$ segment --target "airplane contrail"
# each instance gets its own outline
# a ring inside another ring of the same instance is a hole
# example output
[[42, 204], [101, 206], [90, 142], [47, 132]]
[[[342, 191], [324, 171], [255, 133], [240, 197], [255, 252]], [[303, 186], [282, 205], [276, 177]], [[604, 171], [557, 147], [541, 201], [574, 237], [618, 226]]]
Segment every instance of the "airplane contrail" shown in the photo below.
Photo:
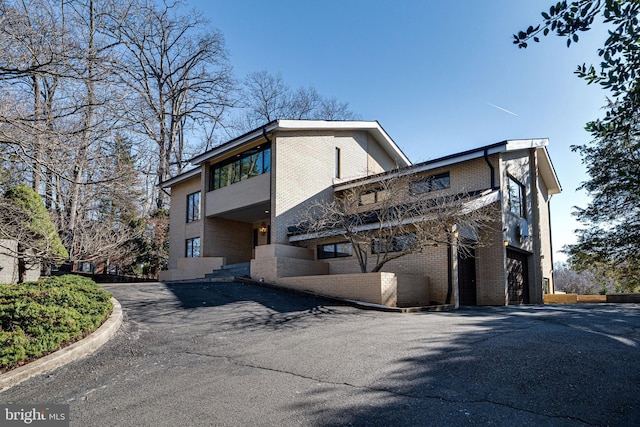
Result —
[[514, 116], [518, 116], [519, 115], [513, 112], [498, 106], [488, 102], [485, 102], [489, 105], [495, 108], [512, 115]]

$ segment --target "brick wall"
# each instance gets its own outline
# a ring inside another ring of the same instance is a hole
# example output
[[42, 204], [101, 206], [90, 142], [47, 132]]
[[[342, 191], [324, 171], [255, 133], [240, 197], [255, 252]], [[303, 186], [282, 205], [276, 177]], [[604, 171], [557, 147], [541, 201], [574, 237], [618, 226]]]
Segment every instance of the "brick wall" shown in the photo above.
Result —
[[226, 264], [231, 264], [243, 262], [249, 262], [252, 257], [253, 251], [253, 224], [219, 218], [205, 218], [205, 228], [203, 252], [203, 256], [212, 257], [226, 257]]
[[427, 276], [396, 274], [397, 280], [397, 306], [401, 307], [424, 306], [429, 305], [431, 301], [430, 294], [431, 287]]
[[[0, 239], [0, 283], [5, 284], [17, 283], [19, 278], [18, 261], [17, 259], [10, 254], [16, 252], [18, 248], [18, 243], [16, 240], [4, 239]], [[38, 265], [27, 269], [26, 274], [26, 281], [37, 281], [40, 277], [40, 266]]]
[[177, 269], [166, 270], [159, 272], [159, 281], [168, 281], [183, 280], [203, 278], [205, 274], [210, 273], [215, 269], [219, 269], [225, 262], [225, 258], [203, 257], [198, 258], [181, 258], [177, 260]]
[[284, 286], [302, 290], [313, 291], [321, 294], [385, 305], [390, 306], [397, 306], [396, 276], [391, 273], [369, 273], [365, 274], [349, 274], [326, 276], [327, 277], [310, 276], [290, 278], [282, 278], [278, 279], [277, 283]]
[[496, 221], [491, 227], [491, 231], [486, 231], [482, 237], [484, 244], [480, 247], [476, 249], [476, 296], [478, 305], [505, 305], [507, 301], [507, 286], [505, 270], [506, 268], [506, 256], [505, 249], [503, 245], [502, 232], [500, 228], [500, 222]]
[[312, 201], [333, 198], [332, 186], [335, 179], [335, 149], [340, 148], [341, 178], [366, 176], [369, 166], [369, 155], [367, 151], [370, 141], [366, 132], [347, 131], [333, 132], [298, 132], [278, 132], [272, 155], [274, 166], [273, 197], [274, 203], [272, 217], [276, 218], [272, 226], [272, 242], [286, 244], [288, 240], [287, 235], [287, 227], [296, 224], [299, 220], [301, 211]]
[[286, 278], [278, 278], [277, 284], [296, 289], [310, 291], [327, 295], [384, 305], [391, 307], [424, 306], [429, 304], [429, 284], [426, 278], [413, 275], [405, 275], [386, 272], [374, 273], [341, 274], [326, 276], [310, 276]]
[[284, 245], [272, 244], [256, 247], [255, 258], [251, 260], [251, 277], [257, 280], [262, 279], [268, 282], [276, 282], [278, 278], [285, 277], [315, 275], [329, 275], [329, 265], [321, 261], [315, 261], [313, 251], [305, 248]]
[[541, 247], [541, 266], [543, 278], [549, 279], [549, 286], [547, 291], [550, 293], [554, 293], [553, 272], [553, 255], [551, 239], [551, 220], [549, 212], [550, 204], [550, 197], [544, 184], [543, 180], [539, 177], [539, 182], [538, 186], [539, 190], [539, 219]]
[[[188, 180], [175, 185], [171, 188], [170, 211], [170, 229], [169, 252], [169, 269], [177, 269], [177, 259], [185, 257], [186, 239], [202, 236], [202, 220], [193, 222], [187, 224], [186, 220], [187, 200], [187, 195], [195, 192], [201, 190], [201, 179], [199, 175]], [[203, 192], [200, 198], [202, 201]]]
[[7, 284], [16, 283], [18, 279], [18, 265], [16, 258], [6, 253], [9, 252], [13, 252], [17, 251], [17, 240], [0, 239], [0, 283]]

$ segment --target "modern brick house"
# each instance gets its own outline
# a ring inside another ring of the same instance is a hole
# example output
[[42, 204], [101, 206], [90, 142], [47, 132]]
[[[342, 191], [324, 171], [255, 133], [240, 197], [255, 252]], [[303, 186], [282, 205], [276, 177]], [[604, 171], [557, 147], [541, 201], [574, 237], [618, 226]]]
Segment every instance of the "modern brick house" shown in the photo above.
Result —
[[[546, 148], [547, 139], [509, 140], [413, 165], [378, 123], [367, 121], [326, 121], [278, 120], [238, 137], [192, 159], [193, 169], [162, 183], [171, 193], [169, 270], [160, 273], [160, 280], [179, 280], [201, 278], [212, 271], [238, 264], [245, 266], [251, 277], [289, 287], [392, 306], [424, 305], [450, 303], [466, 305], [499, 305], [542, 302], [543, 293], [553, 293], [553, 272], [549, 204], [552, 195], [560, 193], [561, 189]], [[437, 180], [445, 191], [463, 191], [477, 194], [477, 203], [497, 205], [495, 223], [471, 258], [458, 254], [455, 248], [440, 245], [390, 261], [380, 273], [362, 273], [346, 242], [334, 239], [319, 240], [291, 232], [291, 226], [299, 222], [301, 210], [312, 200], [330, 199], [359, 182], [382, 180], [394, 169], [417, 180]], [[448, 288], [454, 288], [450, 301], [446, 301]]]

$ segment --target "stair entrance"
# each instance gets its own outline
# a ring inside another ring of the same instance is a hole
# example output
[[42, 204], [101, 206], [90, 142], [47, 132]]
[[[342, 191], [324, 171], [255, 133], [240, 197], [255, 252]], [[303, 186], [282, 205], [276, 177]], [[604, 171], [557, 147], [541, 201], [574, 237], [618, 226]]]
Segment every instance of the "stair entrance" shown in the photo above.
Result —
[[205, 275], [205, 278], [210, 279], [220, 278], [237, 277], [250, 277], [250, 262], [246, 262], [244, 263], [230, 264], [222, 266], [220, 269], [213, 270], [212, 272]]

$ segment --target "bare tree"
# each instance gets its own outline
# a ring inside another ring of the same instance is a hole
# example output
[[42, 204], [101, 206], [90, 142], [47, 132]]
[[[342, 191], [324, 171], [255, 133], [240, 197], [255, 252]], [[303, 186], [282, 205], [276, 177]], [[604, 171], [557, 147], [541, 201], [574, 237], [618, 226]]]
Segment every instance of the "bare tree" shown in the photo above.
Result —
[[32, 1], [14, 2], [4, 1], [0, 2], [0, 44], [4, 50], [0, 64], [0, 81], [4, 83], [2, 97], [15, 108], [3, 110], [0, 119], [3, 123], [1, 139], [8, 143], [7, 147], [12, 154], [26, 165], [25, 172], [30, 172], [32, 187], [38, 191], [46, 169], [46, 144], [53, 130], [53, 106], [61, 70], [61, 61], [67, 49], [61, 44], [63, 29], [60, 24], [61, 8], [47, 1], [33, 0]]
[[326, 98], [320, 95], [313, 86], [303, 87], [294, 90], [286, 84], [281, 74], [272, 74], [265, 70], [249, 73], [244, 81], [244, 88], [243, 93], [245, 112], [240, 130], [251, 129], [277, 119], [307, 119], [330, 120], [351, 120], [357, 117], [349, 108], [348, 103], [339, 101], [334, 98]]
[[12, 175], [9, 183], [28, 182], [44, 198], [72, 260], [92, 258], [112, 247], [117, 232], [124, 229], [128, 219], [111, 217], [112, 221], [98, 220], [107, 193], [113, 198], [127, 197], [127, 189], [131, 187], [131, 172], [124, 173], [113, 165], [114, 151], [118, 149], [117, 136], [122, 125], [121, 114], [126, 108], [123, 88], [115, 77], [114, 50], [118, 43], [106, 30], [116, 12], [122, 10], [127, 3], [116, 0], [75, 0], [62, 2], [50, 0], [0, 1], [0, 44], [8, 49], [0, 65], [0, 149], [5, 167]]
[[[178, 14], [179, 2], [157, 5], [151, 1], [143, 0], [113, 19], [112, 35], [122, 43], [123, 49], [118, 71], [125, 84], [133, 91], [129, 99], [128, 118], [135, 130], [144, 135], [156, 144], [158, 151], [156, 174], [160, 182], [166, 180], [172, 172], [179, 173], [186, 164], [187, 140], [184, 135], [190, 124], [209, 125], [219, 122], [222, 112], [232, 104], [233, 81], [222, 34], [218, 31], [201, 32], [205, 27], [206, 21], [197, 14], [183, 15]], [[155, 205], [159, 209], [165, 206], [165, 194], [158, 188], [155, 195]]]
[[606, 270], [600, 266], [593, 264], [591, 269], [579, 271], [574, 270], [570, 265], [563, 263], [556, 263], [554, 267], [554, 285], [556, 290], [569, 293], [584, 294], [605, 294], [613, 291], [620, 290], [614, 281], [606, 275]]
[[320, 118], [327, 120], [353, 120], [357, 119], [356, 114], [351, 111], [348, 103], [339, 101], [335, 98], [323, 98], [317, 115]]
[[482, 231], [489, 228], [496, 209], [495, 205], [485, 203], [481, 195], [470, 193], [453, 193], [446, 191], [422, 191], [414, 186], [415, 176], [405, 176], [395, 172], [372, 182], [365, 181], [341, 192], [332, 199], [314, 202], [305, 209], [296, 231], [317, 239], [339, 236], [351, 243], [362, 272], [379, 272], [387, 262], [409, 254], [419, 252], [430, 246], [456, 244], [462, 252], [483, 244]]

